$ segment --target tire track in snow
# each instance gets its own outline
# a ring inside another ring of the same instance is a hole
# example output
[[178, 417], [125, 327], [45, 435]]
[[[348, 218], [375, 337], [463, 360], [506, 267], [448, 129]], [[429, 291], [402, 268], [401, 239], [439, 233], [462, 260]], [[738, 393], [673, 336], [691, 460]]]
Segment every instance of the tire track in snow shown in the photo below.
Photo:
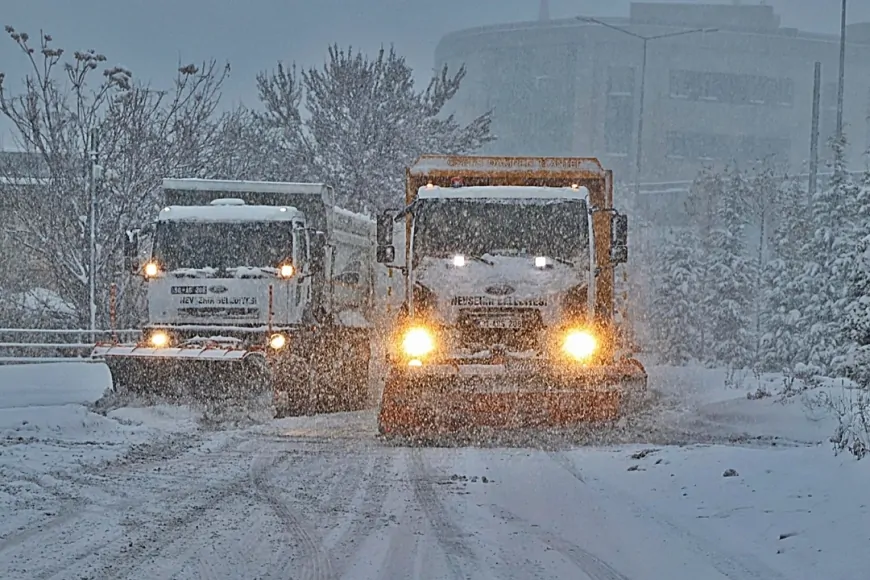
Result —
[[[743, 559], [724, 552], [718, 547], [676, 524], [664, 515], [638, 504], [629, 494], [619, 491], [614, 488], [596, 490], [606, 495], [616, 493], [624, 497], [618, 501], [623, 505], [627, 505], [636, 515], [664, 526], [683, 540], [685, 545], [689, 546], [693, 552], [704, 555], [714, 568], [725, 577], [735, 580], [786, 580], [783, 576], [756, 559], [752, 556], [746, 556], [754, 562], [747, 562]], [[583, 484], [587, 484], [586, 480], [570, 459], [560, 452], [547, 452], [548, 456], [558, 465]]]
[[630, 580], [606, 562], [590, 552], [559, 536], [532, 524], [507, 509], [500, 506], [491, 505], [489, 508], [492, 513], [521, 532], [536, 537], [542, 545], [555, 549], [558, 553], [574, 565], [591, 580]]
[[[153, 486], [154, 480], [168, 477], [141, 471], [147, 461], [126, 464], [110, 477], [104, 472], [99, 476], [86, 472], [75, 478], [84, 489], [89, 489], [121, 500], [108, 505], [93, 504], [84, 506], [67, 517], [58, 515], [47, 527], [17, 536], [13, 542], [7, 544], [7, 552], [16, 547], [25, 547], [38, 538], [35, 548], [43, 551], [45, 546], [68, 546], [66, 553], [52, 552], [51, 560], [39, 561], [30, 556], [26, 563], [52, 564], [47, 567], [29, 571], [35, 579], [47, 579], [83, 566], [102, 569], [101, 577], [114, 577], [139, 568], [142, 561], [181, 538], [188, 526], [219, 506], [224, 498], [245, 493], [244, 480], [240, 473], [235, 479], [225, 480], [212, 487], [186, 486], [166, 491]], [[147, 525], [143, 527], [140, 520], [135, 522], [133, 534], [124, 534], [125, 518], [120, 515], [114, 524], [120, 527], [120, 533], [109, 533], [95, 537], [93, 532], [107, 522], [106, 513], [120, 513], [131, 507], [134, 511], [131, 515], [137, 519], [142, 517], [144, 508], [155, 508], [156, 514], [147, 512]], [[132, 489], [140, 489], [152, 495], [134, 502], [123, 498]], [[223, 446], [228, 449], [235, 443], [240, 448], [246, 441], [236, 440]], [[212, 480], [200, 474], [199, 480], [208, 483]], [[98, 564], [99, 559], [108, 560], [109, 564]], [[165, 512], [165, 506], [172, 506], [172, 512]], [[85, 545], [74, 545], [80, 538]]]
[[724, 576], [732, 580], [787, 580], [787, 578], [752, 555], [737, 556], [723, 550], [709, 541], [675, 523], [662, 513], [643, 506], [634, 499], [631, 495], [616, 488], [608, 488], [607, 490], [599, 489], [602, 494], [617, 494], [622, 497], [611, 497], [611, 501], [616, 501], [627, 507], [638, 517], [652, 521], [668, 530], [681, 541], [680, 543], [695, 553], [704, 556], [711, 566]]
[[299, 541], [303, 549], [302, 557], [304, 561], [298, 578], [306, 580], [335, 580], [335, 576], [331, 559], [322, 546], [320, 541], [313, 536], [302, 521], [280, 496], [279, 492], [269, 483], [268, 478], [270, 472], [281, 463], [289, 459], [289, 453], [280, 453], [276, 460], [274, 452], [266, 453], [261, 452], [254, 456], [249, 469], [249, 478], [255, 491], [263, 500], [269, 504], [287, 532]]
[[445, 507], [440, 501], [431, 483], [431, 474], [425, 464], [422, 454], [422, 450], [418, 448], [411, 448], [410, 453], [410, 466], [409, 473], [413, 489], [413, 494], [416, 501], [422, 509], [435, 535], [435, 539], [442, 549], [445, 555], [451, 576], [457, 579], [471, 578], [478, 577], [474, 574], [465, 574], [463, 570], [465, 566], [474, 566], [475, 572], [479, 570], [479, 562], [475, 554], [462, 539], [463, 534], [459, 528], [451, 519]]
[[546, 451], [547, 456], [562, 469], [582, 484], [586, 485], [586, 480], [582, 473], [568, 457], [563, 452]]
[[393, 454], [393, 466], [407, 486], [394, 486], [389, 490], [385, 499], [384, 508], [390, 505], [394, 508], [392, 519], [394, 523], [402, 522], [401, 526], [394, 529], [389, 536], [387, 547], [381, 558], [381, 571], [384, 578], [406, 578], [419, 577], [419, 573], [414, 570], [420, 551], [421, 545], [425, 543], [424, 537], [422, 518], [415, 518], [413, 512], [415, 501], [413, 497], [413, 492], [408, 489], [413, 487], [411, 476], [408, 466], [409, 453], [402, 452]]
[[[388, 495], [388, 484], [382, 478], [393, 461], [383, 451], [375, 449], [367, 455], [369, 459], [368, 464], [363, 472], [355, 494], [350, 503], [348, 517], [344, 519], [345, 528], [334, 541], [329, 541], [331, 553], [340, 554], [341, 562], [336, 571], [338, 579], [343, 577], [352, 566], [355, 556], [359, 553], [367, 538], [375, 532], [384, 515], [384, 509]], [[354, 544], [353, 548], [348, 547], [350, 543]]]

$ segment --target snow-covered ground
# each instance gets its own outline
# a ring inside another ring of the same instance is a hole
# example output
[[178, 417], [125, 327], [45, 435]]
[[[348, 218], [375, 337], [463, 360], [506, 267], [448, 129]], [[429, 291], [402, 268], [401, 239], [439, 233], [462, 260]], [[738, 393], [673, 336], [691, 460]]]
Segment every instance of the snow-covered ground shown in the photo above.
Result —
[[[830, 418], [808, 415], [800, 402], [781, 404], [770, 398], [748, 400], [745, 393], [761, 386], [752, 377], [726, 388], [724, 371], [651, 368], [651, 385], [668, 395], [656, 413], [594, 445], [571, 445], [566, 437], [549, 439], [545, 448], [410, 448], [387, 444], [376, 438], [372, 412], [272, 421], [246, 426], [212, 424], [191, 409], [165, 406], [120, 408], [103, 414], [89, 409], [110, 381], [102, 364], [69, 363], [0, 368], [0, 579], [163, 578], [345, 578], [350, 579], [469, 578], [482, 579], [569, 578], [601, 580], [864, 579], [870, 564], [867, 494], [870, 472], [867, 462], [832, 454], [828, 439], [835, 426]], [[777, 376], [760, 378], [772, 388]]]

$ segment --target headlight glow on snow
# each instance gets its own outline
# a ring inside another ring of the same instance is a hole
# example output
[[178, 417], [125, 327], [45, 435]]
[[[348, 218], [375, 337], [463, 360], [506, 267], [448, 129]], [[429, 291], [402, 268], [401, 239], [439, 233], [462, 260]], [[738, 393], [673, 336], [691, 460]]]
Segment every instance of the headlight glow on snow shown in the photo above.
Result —
[[453, 258], [453, 265], [456, 267], [464, 267], [466, 264], [466, 259], [464, 255], [455, 255]]
[[290, 264], [285, 264], [280, 266], [279, 271], [279, 276], [282, 278], [291, 278], [295, 272], [295, 268]]
[[430, 354], [435, 348], [435, 342], [432, 333], [426, 329], [418, 326], [407, 331], [403, 338], [402, 347], [406, 355], [416, 358]]
[[286, 337], [282, 334], [275, 334], [270, 337], [269, 344], [271, 348], [275, 350], [279, 350], [283, 348], [286, 344]]
[[565, 353], [576, 360], [584, 360], [590, 358], [596, 351], [598, 346], [597, 340], [593, 334], [587, 331], [577, 330], [569, 332], [566, 336], [563, 345], [563, 349]]
[[169, 335], [165, 332], [161, 331], [157, 331], [152, 334], [149, 338], [149, 342], [152, 347], [156, 348], [160, 348], [168, 346], [169, 342]]
[[159, 265], [155, 262], [152, 261], [145, 264], [143, 271], [146, 277], [152, 278], [158, 275], [159, 271]]

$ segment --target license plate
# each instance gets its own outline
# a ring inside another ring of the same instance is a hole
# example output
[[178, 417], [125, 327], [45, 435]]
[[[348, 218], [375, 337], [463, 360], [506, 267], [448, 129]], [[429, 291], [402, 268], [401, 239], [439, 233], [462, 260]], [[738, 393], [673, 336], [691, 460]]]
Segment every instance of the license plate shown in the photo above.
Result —
[[481, 318], [477, 320], [478, 327], [486, 329], [516, 329], [522, 327], [522, 319], [515, 317], [493, 317], [491, 318]]

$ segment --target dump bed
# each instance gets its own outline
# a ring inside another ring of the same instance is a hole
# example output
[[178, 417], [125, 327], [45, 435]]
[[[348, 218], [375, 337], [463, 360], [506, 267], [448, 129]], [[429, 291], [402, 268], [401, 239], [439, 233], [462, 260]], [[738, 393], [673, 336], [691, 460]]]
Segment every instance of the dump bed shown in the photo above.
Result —
[[597, 158], [509, 157], [423, 155], [407, 171], [406, 203], [410, 204], [416, 199], [418, 190], [430, 183], [440, 187], [451, 187], [455, 178], [461, 179], [463, 186], [520, 186], [561, 188], [574, 186], [585, 187], [590, 191], [590, 200], [613, 201], [608, 193], [611, 171], [605, 170]]
[[279, 182], [222, 180], [192, 179], [163, 179], [163, 206], [178, 206], [209, 205], [214, 199], [229, 198], [241, 199], [249, 205], [287, 206], [295, 208], [303, 213], [310, 227], [323, 231], [329, 231], [332, 226], [328, 209], [334, 205], [334, 193], [332, 187], [324, 184]]

